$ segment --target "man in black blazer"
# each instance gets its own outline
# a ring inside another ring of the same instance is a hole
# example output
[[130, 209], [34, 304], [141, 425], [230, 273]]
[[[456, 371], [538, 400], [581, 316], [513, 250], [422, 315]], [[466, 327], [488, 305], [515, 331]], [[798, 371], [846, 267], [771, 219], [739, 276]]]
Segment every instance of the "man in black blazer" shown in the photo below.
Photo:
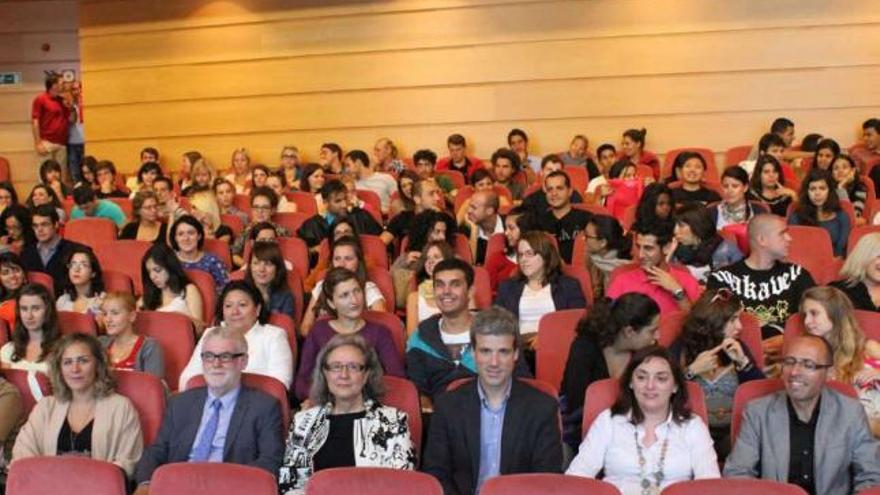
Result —
[[436, 477], [442, 484], [445, 495], [469, 495], [475, 493], [486, 479], [503, 474], [561, 471], [562, 454], [557, 401], [527, 384], [512, 377], [518, 356], [519, 336], [516, 319], [505, 309], [494, 307], [476, 314], [472, 324], [471, 338], [478, 374], [477, 379], [439, 397], [435, 403], [423, 464], [424, 471]]
[[49, 274], [53, 278], [56, 296], [60, 293], [66, 283], [68, 270], [64, 263], [72, 249], [80, 244], [62, 238], [58, 232], [60, 217], [54, 206], [48, 204], [39, 206], [34, 209], [32, 221], [36, 242], [24, 246], [21, 253], [21, 261], [25, 271], [35, 271]]
[[207, 387], [189, 390], [176, 395], [169, 403], [158, 437], [152, 445], [145, 449], [135, 471], [135, 480], [138, 484], [136, 495], [149, 494], [149, 482], [155, 470], [164, 464], [184, 462], [219, 462], [241, 464], [262, 468], [276, 477], [284, 450], [280, 409], [276, 400], [267, 394], [241, 385], [241, 374], [247, 365], [247, 342], [242, 334], [220, 326], [206, 337], [202, 350], [203, 371]]

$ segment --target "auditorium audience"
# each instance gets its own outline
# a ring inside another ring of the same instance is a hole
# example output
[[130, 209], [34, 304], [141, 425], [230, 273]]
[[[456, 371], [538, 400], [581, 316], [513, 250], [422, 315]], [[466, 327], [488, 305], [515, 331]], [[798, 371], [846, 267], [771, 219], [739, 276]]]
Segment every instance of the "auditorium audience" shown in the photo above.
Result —
[[416, 330], [419, 323], [440, 312], [433, 289], [433, 272], [438, 263], [444, 260], [454, 258], [453, 249], [444, 241], [430, 241], [424, 248], [417, 263], [414, 277], [415, 290], [408, 292], [406, 299], [406, 327], [407, 335], [412, 335]]
[[[204, 159], [199, 159], [192, 165], [190, 175], [191, 179], [188, 183], [187, 187], [181, 188], [181, 194], [191, 199], [197, 193], [212, 190], [217, 180], [224, 180], [222, 179], [216, 179], [216, 173], [211, 165], [207, 163]], [[230, 190], [234, 191], [234, 186], [230, 185]]]
[[617, 268], [631, 262], [631, 239], [625, 235], [619, 222], [614, 217], [607, 215], [593, 215], [587, 224], [584, 233], [587, 255], [584, 259], [584, 264], [590, 275], [593, 295], [597, 299], [603, 297], [610, 281], [611, 273]]
[[185, 462], [220, 462], [246, 465], [262, 469], [276, 477], [284, 450], [281, 410], [276, 399], [263, 392], [242, 384], [242, 372], [254, 371], [255, 364], [250, 361], [265, 358], [264, 349], [252, 349], [251, 344], [263, 348], [262, 342], [253, 338], [250, 331], [242, 335], [240, 329], [229, 326], [211, 329], [197, 347], [198, 367], [192, 372], [203, 374], [206, 385], [176, 394], [170, 399], [157, 439], [145, 449], [136, 469], [134, 478], [138, 485], [135, 495], [148, 495], [149, 483], [155, 470], [165, 464]]
[[[526, 196], [523, 200], [522, 206], [537, 215], [545, 212], [549, 209], [549, 205], [547, 201], [546, 184], [544, 180], [551, 173], [557, 171], [563, 171], [564, 166], [562, 161], [557, 155], [549, 154], [542, 159], [540, 176], [536, 178], [541, 186]], [[571, 204], [578, 204], [583, 202], [582, 193], [572, 189], [571, 198]], [[531, 187], [526, 192], [532, 189]]]
[[660, 173], [660, 161], [654, 153], [645, 150], [645, 143], [647, 132], [643, 127], [642, 129], [629, 129], [623, 133], [621, 144], [621, 155], [635, 165], [644, 165], [650, 167], [653, 172], [654, 180], [659, 179]]
[[4, 253], [0, 253], [0, 317], [6, 324], [6, 328], [10, 329], [14, 328], [16, 319], [15, 318], [18, 295], [21, 289], [27, 281], [27, 278], [20, 259], [15, 253], [9, 252]]
[[679, 187], [672, 187], [672, 202], [677, 206], [693, 203], [697, 203], [702, 206], [722, 200], [719, 194], [705, 185], [705, 177], [708, 166], [703, 156], [698, 153], [690, 151], [684, 151], [677, 155], [673, 164], [673, 178], [681, 183]]
[[469, 179], [471, 174], [478, 169], [483, 168], [483, 164], [481, 160], [471, 156], [467, 156], [467, 146], [466, 139], [460, 134], [452, 134], [447, 139], [447, 148], [449, 152], [449, 156], [440, 159], [436, 165], [436, 170], [440, 171], [447, 170], [451, 170], [461, 172], [465, 179]]
[[[590, 156], [589, 151], [589, 140], [585, 135], [579, 134], [573, 137], [570, 143], [568, 150], [556, 154], [565, 166], [577, 166], [585, 168], [590, 179], [594, 179], [601, 175], [601, 166], [597, 166]], [[601, 160], [601, 152], [604, 148], [600, 147], [596, 152], [596, 156]], [[539, 169], [534, 172], [539, 172]]]
[[[385, 311], [392, 302], [386, 301], [382, 293], [374, 282], [367, 279], [367, 265], [360, 242], [354, 236], [344, 236], [334, 241], [328, 261], [327, 272], [335, 268], [344, 268], [356, 274], [360, 281], [364, 284], [366, 309], [374, 311]], [[325, 314], [324, 309], [317, 303], [322, 293], [323, 280], [319, 280], [315, 285], [311, 293], [311, 299], [304, 315], [300, 328], [300, 334], [305, 335], [310, 331], [315, 319]]]
[[406, 166], [403, 161], [398, 158], [399, 153], [396, 145], [388, 137], [384, 137], [377, 140], [373, 149], [376, 166], [376, 170], [383, 172], [387, 172], [391, 174], [400, 174], [405, 170]]
[[794, 225], [818, 226], [824, 228], [830, 235], [835, 256], [845, 256], [847, 243], [851, 226], [849, 217], [842, 208], [837, 193], [835, 181], [829, 171], [813, 168], [807, 174], [802, 183], [799, 195], [799, 200], [794, 210], [789, 217], [788, 224]]
[[831, 170], [833, 163], [841, 153], [841, 149], [838, 143], [832, 139], [823, 139], [818, 142], [813, 158], [812, 166], [815, 167], [827, 170]]
[[506, 309], [518, 319], [518, 327], [524, 347], [531, 349], [536, 347], [538, 323], [542, 315], [566, 309], [586, 308], [586, 303], [579, 281], [562, 273], [562, 264], [556, 248], [542, 231], [530, 231], [522, 234], [517, 246], [517, 259], [518, 273], [508, 280], [500, 282], [495, 304]]
[[[868, 175], [873, 181], [875, 185], [880, 186], [880, 170], [876, 165], [880, 163], [880, 119], [876, 118], [870, 118], [863, 123], [862, 128], [863, 132], [862, 137], [862, 142], [853, 147], [851, 151], [852, 155], [856, 160], [859, 165], [860, 170]], [[880, 187], [877, 187], [875, 192], [880, 199]]]
[[841, 279], [831, 284], [847, 294], [855, 309], [876, 312], [880, 311], [880, 233], [870, 233], [861, 237], [849, 254], [840, 272]]
[[[320, 212], [303, 223], [298, 232], [298, 236], [304, 240], [312, 253], [317, 253], [320, 242], [330, 235], [330, 227], [338, 217], [347, 217], [356, 227], [358, 234], [380, 235], [383, 229], [369, 213], [357, 206], [349, 206], [348, 197], [348, 190], [342, 181], [334, 179], [327, 182], [321, 189], [321, 195], [326, 207], [324, 213]], [[312, 264], [317, 260], [317, 256], [313, 256]]]
[[672, 193], [668, 186], [660, 182], [650, 184], [644, 188], [643, 193], [637, 205], [634, 225], [656, 225], [664, 229], [672, 230], [674, 226]]
[[534, 215], [524, 207], [520, 206], [515, 208], [509, 212], [504, 221], [504, 250], [495, 251], [487, 254], [485, 268], [489, 276], [493, 297], [497, 292], [499, 283], [512, 275], [517, 266], [517, 260], [516, 251], [521, 235], [526, 232], [538, 229]]
[[243, 227], [249, 223], [249, 217], [247, 213], [235, 206], [234, 199], [236, 194], [234, 186], [230, 181], [223, 179], [217, 179], [213, 187], [219, 209], [221, 215], [232, 215], [239, 218]]
[[162, 243], [155, 243], [144, 255], [141, 265], [141, 274], [143, 286], [143, 293], [138, 306], [143, 310], [180, 313], [191, 318], [200, 331], [202, 327], [204, 319], [201, 294], [195, 284], [191, 283], [175, 253], [166, 245]]
[[137, 193], [148, 190], [152, 190], [155, 179], [163, 174], [161, 167], [156, 161], [150, 161], [142, 164], [139, 168], [136, 175], [133, 187], [130, 187], [131, 190], [129, 198], [133, 199]]
[[319, 153], [319, 163], [323, 168], [325, 173], [337, 175], [342, 174], [345, 170], [343, 160], [343, 150], [337, 143], [325, 143], [321, 145]]
[[281, 252], [277, 243], [273, 242], [256, 242], [253, 246], [250, 260], [247, 266], [245, 280], [260, 291], [264, 301], [268, 303], [268, 312], [284, 314], [294, 319], [295, 315], [294, 299], [287, 282], [287, 276], [288, 272]]
[[467, 201], [467, 205], [462, 208], [462, 212], [466, 212], [464, 220], [459, 222], [468, 237], [470, 249], [474, 256], [474, 262], [478, 265], [483, 265], [485, 261], [486, 251], [488, 240], [492, 235], [504, 232], [504, 219], [500, 212], [500, 203], [499, 196], [490, 189], [475, 192]]
[[372, 345], [359, 335], [339, 334], [330, 339], [319, 352], [311, 379], [312, 383], [309, 393], [311, 407], [300, 411], [295, 415], [287, 433], [286, 449], [278, 476], [280, 493], [287, 495], [304, 493], [305, 484], [314, 472], [337, 467], [380, 467], [394, 469], [414, 469], [417, 454], [414, 450], [407, 421], [407, 413], [380, 403], [384, 393], [382, 365]]
[[770, 212], [781, 217], [786, 217], [790, 205], [798, 199], [797, 193], [785, 185], [782, 168], [779, 161], [773, 156], [765, 153], [758, 158], [751, 175], [750, 188], [747, 199], [764, 203], [769, 207]]
[[746, 196], [749, 189], [749, 178], [747, 172], [739, 166], [732, 166], [725, 169], [721, 177], [721, 200], [715, 207], [710, 206], [709, 211], [716, 229], [720, 230], [728, 226], [741, 226], [744, 234], [746, 223], [756, 214], [769, 212], [761, 203], [748, 201]]
[[414, 168], [422, 180], [433, 179], [443, 192], [444, 196], [452, 199], [458, 192], [455, 185], [449, 177], [442, 175], [436, 174], [437, 155], [431, 149], [420, 149], [414, 153], [412, 160], [413, 160]]
[[32, 214], [30, 210], [24, 206], [15, 204], [9, 206], [0, 213], [0, 250], [4, 251], [9, 250], [16, 252], [20, 252], [24, 246], [33, 242], [34, 237], [34, 233], [32, 225]]
[[132, 221], [128, 223], [121, 229], [119, 237], [121, 239], [139, 240], [153, 242], [164, 242], [167, 237], [167, 225], [158, 214], [158, 203], [155, 194], [152, 190], [147, 189], [136, 193], [132, 201], [133, 213]]
[[782, 351], [782, 334], [787, 318], [795, 313], [803, 293], [816, 283], [808, 271], [799, 265], [783, 261], [788, 255], [791, 242], [791, 237], [784, 219], [772, 214], [758, 214], [749, 221], [748, 230], [750, 252], [749, 256], [732, 265], [710, 273], [707, 282], [707, 288], [712, 289], [728, 288], [739, 297], [745, 309], [757, 317], [761, 325], [765, 360], [767, 364], [777, 363]]
[[70, 219], [73, 220], [84, 218], [105, 218], [111, 220], [116, 226], [121, 228], [126, 222], [126, 218], [124, 213], [118, 205], [109, 200], [103, 199], [97, 199], [95, 192], [89, 187], [80, 186], [73, 191], [73, 197], [75, 204], [70, 215]]
[[[40, 164], [39, 173], [41, 183], [46, 185], [54, 190], [59, 198], [64, 198], [71, 195], [72, 190], [62, 179], [62, 169], [60, 164], [54, 159], [47, 159]], [[97, 188], [97, 180], [95, 176], [91, 183]], [[14, 202], [18, 202], [17, 197], [13, 197]], [[97, 167], [97, 161], [94, 166]]]
[[149, 373], [161, 379], [165, 378], [165, 367], [162, 349], [157, 341], [152, 338], [139, 334], [134, 326], [137, 315], [135, 299], [132, 294], [123, 292], [109, 292], [104, 298], [101, 308], [103, 314], [105, 334], [98, 338], [106, 351], [108, 358], [108, 364], [112, 369], [132, 370]]
[[564, 172], [558, 171], [544, 175], [543, 180], [549, 209], [539, 218], [539, 222], [543, 229], [551, 234], [556, 238], [560, 255], [563, 261], [568, 264], [572, 264], [572, 255], [575, 238], [582, 233], [593, 214], [572, 206], [572, 188], [570, 179]]
[[192, 176], [193, 168], [197, 161], [203, 160], [201, 153], [197, 151], [189, 151], [182, 154], [180, 170], [178, 172], [178, 185], [181, 191], [185, 190], [193, 184]]
[[384, 172], [376, 170], [377, 166], [371, 162], [367, 153], [361, 150], [351, 150], [345, 156], [345, 160], [349, 173], [353, 175], [356, 179], [356, 189], [361, 190], [372, 191], [379, 197], [381, 208], [381, 212], [386, 215], [389, 211], [391, 194], [397, 189], [397, 183], [394, 177]]
[[187, 269], [201, 270], [211, 275], [215, 286], [215, 291], [220, 292], [226, 284], [229, 278], [228, 270], [222, 261], [213, 254], [204, 250], [205, 231], [201, 223], [194, 217], [190, 215], [184, 215], [175, 221], [172, 226], [169, 238], [169, 243], [181, 264], [182, 268]]
[[601, 472], [605, 473], [602, 481], [610, 483], [623, 493], [656, 493], [674, 483], [694, 479], [720, 478], [719, 467], [707, 426], [689, 407], [687, 383], [680, 368], [663, 347], [651, 346], [634, 353], [620, 378], [618, 398], [612, 407], [602, 412], [592, 424], [566, 474], [594, 478]]
[[832, 287], [813, 287], [805, 292], [800, 307], [800, 313], [807, 333], [821, 337], [829, 343], [833, 351], [832, 368], [828, 371], [831, 378], [854, 386], [865, 409], [875, 438], [880, 436], [880, 342], [866, 337], [856, 318], [852, 304], [844, 293]]
[[797, 485], [811, 495], [855, 493], [880, 484], [880, 444], [872, 437], [864, 410], [857, 400], [848, 397], [825, 385], [832, 363], [833, 353], [828, 343], [818, 336], [800, 336], [788, 344], [782, 362], [784, 390], [752, 401], [746, 406], [736, 441], [724, 467], [724, 476], [731, 478], [759, 478]]
[[251, 190], [250, 195], [252, 193], [253, 189], [267, 187], [267, 180], [270, 173], [269, 169], [266, 165], [260, 164], [256, 164], [251, 167]]
[[[420, 179], [412, 170], [405, 170], [401, 175], [399, 193], [399, 211], [391, 217], [380, 237], [385, 243], [389, 245], [396, 240], [401, 240], [408, 235], [411, 250], [420, 252], [421, 246], [416, 242], [420, 240], [414, 231], [424, 232], [426, 226], [420, 226], [419, 222], [424, 221], [424, 216], [418, 219], [419, 215], [426, 211], [442, 212], [444, 208], [443, 192], [434, 179]], [[411, 183], [409, 198], [403, 185], [407, 182]], [[454, 224], [449, 233], [454, 233]], [[417, 247], [411, 246], [415, 241]], [[394, 204], [391, 209], [395, 209]]]
[[[18, 198], [17, 193], [12, 183], [7, 181], [0, 182], [0, 214], [11, 205], [18, 204]], [[45, 188], [52, 189], [45, 184], [37, 184]]]
[[685, 311], [689, 309], [692, 302], [699, 297], [701, 289], [699, 283], [690, 273], [687, 268], [671, 264], [667, 261], [673, 249], [672, 232], [661, 224], [638, 224], [633, 227], [637, 257], [635, 262], [612, 276], [606, 291], [608, 297], [615, 299], [628, 292], [639, 292], [652, 298], [658, 305], [664, 314], [680, 310]]
[[283, 183], [287, 186], [294, 188], [301, 175], [302, 167], [299, 150], [298, 146], [288, 145], [284, 145], [281, 151], [278, 171], [284, 179]]
[[325, 277], [316, 306], [331, 317], [327, 319], [317, 319], [304, 340], [295, 387], [296, 398], [303, 400], [308, 396], [317, 355], [333, 336], [340, 334], [346, 335], [359, 334], [371, 345], [375, 347], [386, 373], [395, 376], [405, 376], [404, 368], [400, 353], [396, 347], [390, 329], [381, 324], [369, 321], [364, 318], [365, 300], [363, 279], [355, 272], [342, 267], [331, 269]]
[[685, 378], [698, 384], [703, 391], [708, 414], [708, 425], [719, 460], [723, 463], [731, 448], [730, 431], [734, 394], [741, 383], [765, 377], [741, 337], [742, 326], [741, 321], [742, 305], [738, 297], [726, 288], [716, 290], [708, 290], [697, 300], [684, 321], [680, 337], [671, 345], [670, 352], [674, 362], [678, 363], [685, 372]]
[[102, 271], [99, 261], [93, 251], [87, 247], [76, 247], [71, 250], [65, 263], [68, 268], [68, 276], [62, 288], [62, 292], [55, 304], [57, 311], [69, 311], [93, 315], [101, 326], [101, 306], [104, 295], [104, 284]]
[[[516, 319], [505, 310], [495, 307], [480, 312], [474, 317], [470, 339], [478, 377], [437, 398], [429, 428], [422, 470], [439, 480], [446, 494], [477, 494], [486, 480], [504, 474], [524, 473], [561, 472], [562, 453], [556, 400], [513, 376], [519, 353], [520, 340]], [[480, 448], [469, 448], [476, 443]]]
[[117, 198], [128, 198], [130, 193], [129, 191], [118, 187], [116, 166], [110, 160], [100, 160], [97, 165], [96, 170], [96, 175], [98, 187], [95, 194], [98, 199]]
[[[502, 186], [509, 192], [514, 204], [518, 204], [522, 201], [526, 186], [525, 182], [517, 180], [517, 175], [521, 170], [521, 158], [512, 150], [505, 148], [500, 148], [493, 153], [491, 158], [492, 174], [495, 180], [494, 184]], [[537, 157], [532, 157], [538, 160], [538, 168], [541, 160]]]
[[278, 205], [276, 209], [277, 213], [291, 213], [296, 212], [298, 208], [296, 203], [288, 200], [286, 194], [289, 190], [288, 183], [283, 172], [284, 171], [275, 171], [270, 173], [266, 181], [266, 186], [270, 188], [276, 195], [278, 199]]
[[847, 200], [852, 204], [855, 215], [855, 226], [866, 224], [866, 220], [863, 216], [865, 211], [868, 194], [867, 186], [859, 176], [859, 170], [855, 162], [851, 156], [844, 154], [839, 156], [833, 161], [831, 169], [832, 177], [837, 185], [837, 189], [836, 193], [841, 201]]
[[248, 151], [244, 148], [238, 148], [233, 151], [231, 158], [231, 167], [230, 172], [223, 178], [234, 185], [236, 194], [249, 194], [251, 186], [251, 168], [250, 164], [251, 160]]
[[65, 239], [59, 234], [60, 218], [55, 208], [49, 205], [42, 205], [35, 208], [32, 219], [35, 242], [24, 246], [21, 253], [21, 259], [24, 269], [29, 272], [34, 271], [46, 273], [52, 276], [56, 293], [60, 292], [66, 280], [68, 271], [65, 263], [74, 247], [83, 247], [81, 244]]
[[744, 256], [735, 243], [722, 237], [717, 230], [710, 213], [705, 207], [695, 202], [690, 202], [678, 209], [674, 215], [675, 223], [671, 262], [678, 263], [687, 267], [693, 277], [704, 284], [707, 276], [710, 271], [727, 266], [741, 260]]
[[[528, 147], [529, 145], [529, 137], [523, 129], [515, 128], [510, 130], [507, 136], [507, 142], [510, 150], [520, 159], [516, 162], [525, 170], [528, 165], [529, 175], [532, 176], [536, 175], [540, 172], [541, 166], [541, 157], [529, 153]], [[583, 147], [583, 151], [586, 152], [586, 143]], [[517, 172], [520, 168], [520, 166], [516, 166]], [[495, 160], [492, 160], [494, 169]], [[514, 199], [522, 199], [515, 196]], [[515, 163], [511, 160], [511, 164]]]
[[627, 293], [615, 300], [599, 300], [577, 324], [576, 336], [570, 347], [560, 390], [560, 399], [564, 421], [564, 440], [575, 452], [582, 439], [581, 425], [586, 388], [593, 382], [607, 378], [619, 378], [628, 364], [633, 353], [654, 344], [659, 336], [660, 309], [652, 299], [640, 293]]
[[[66, 213], [60, 200], [52, 189], [43, 184], [37, 184], [32, 189], [26, 201], [25, 205], [33, 213], [36, 207], [46, 204], [53, 206], [58, 213], [60, 221], [63, 223], [66, 217]], [[4, 190], [0, 187], [0, 202], [1, 204]], [[0, 207], [0, 211], [4, 211], [8, 204]]]
[[21, 288], [16, 304], [15, 325], [11, 332], [11, 339], [0, 348], [0, 368], [19, 369], [29, 371], [39, 371], [45, 373], [49, 372], [49, 355], [60, 336], [57, 314], [52, 296], [44, 286], [36, 284], [28, 284]]
[[590, 172], [590, 180], [587, 186], [586, 193], [592, 196], [591, 201], [597, 204], [604, 205], [606, 199], [613, 191], [609, 184], [610, 174], [612, 167], [616, 160], [617, 152], [612, 144], [605, 143], [599, 146], [597, 150], [598, 166], [594, 174]]
[[[277, 210], [279, 198], [269, 187], [263, 186], [256, 186], [251, 190], [250, 207], [250, 222], [236, 239], [230, 248], [233, 259], [233, 263], [237, 266], [242, 266], [245, 262], [244, 257], [245, 243], [249, 239], [251, 232], [255, 225], [265, 222], [272, 222], [272, 218]], [[291, 234], [286, 228], [280, 225], [276, 225], [275, 228], [277, 237], [289, 237]]]
[[33, 457], [76, 455], [112, 463], [122, 469], [126, 476], [131, 476], [143, 450], [142, 437], [138, 413], [128, 398], [116, 393], [115, 380], [108, 364], [107, 356], [96, 337], [83, 334], [71, 334], [61, 338], [50, 356], [49, 371], [53, 394], [40, 399], [16, 438], [13, 454], [13, 468], [16, 460]]

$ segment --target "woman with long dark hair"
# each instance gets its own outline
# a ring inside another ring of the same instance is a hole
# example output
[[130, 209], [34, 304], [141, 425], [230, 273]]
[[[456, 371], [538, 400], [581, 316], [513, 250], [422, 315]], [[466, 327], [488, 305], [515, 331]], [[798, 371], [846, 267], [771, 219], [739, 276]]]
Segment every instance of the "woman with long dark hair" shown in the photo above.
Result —
[[820, 226], [828, 232], [831, 238], [835, 256], [845, 256], [847, 243], [851, 227], [849, 218], [841, 208], [837, 192], [836, 182], [829, 171], [816, 168], [812, 168], [803, 179], [797, 207], [789, 218], [788, 223], [794, 225]]

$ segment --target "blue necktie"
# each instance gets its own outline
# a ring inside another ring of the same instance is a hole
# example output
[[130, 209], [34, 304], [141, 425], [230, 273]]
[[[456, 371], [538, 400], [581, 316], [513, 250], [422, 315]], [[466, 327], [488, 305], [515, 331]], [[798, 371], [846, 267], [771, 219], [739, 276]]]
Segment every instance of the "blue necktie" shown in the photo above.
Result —
[[204, 462], [209, 460], [213, 440], [218, 428], [220, 412], [222, 405], [219, 399], [214, 399], [210, 406], [212, 411], [204, 430], [193, 452], [191, 462]]

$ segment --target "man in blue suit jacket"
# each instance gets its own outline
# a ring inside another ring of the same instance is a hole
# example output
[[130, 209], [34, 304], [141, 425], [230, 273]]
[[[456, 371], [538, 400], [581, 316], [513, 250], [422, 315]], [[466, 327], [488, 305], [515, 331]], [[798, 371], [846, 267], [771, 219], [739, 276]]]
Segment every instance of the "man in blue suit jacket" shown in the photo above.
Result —
[[186, 391], [173, 398], [169, 404], [158, 437], [155, 442], [144, 451], [135, 471], [135, 480], [138, 484], [136, 495], [147, 495], [149, 482], [155, 470], [163, 464], [185, 462], [221, 462], [248, 465], [264, 469], [276, 476], [284, 450], [281, 421], [281, 412], [276, 400], [267, 394], [241, 385], [241, 374], [247, 365], [247, 343], [243, 335], [222, 326], [208, 334], [202, 349], [203, 371], [207, 387]]

